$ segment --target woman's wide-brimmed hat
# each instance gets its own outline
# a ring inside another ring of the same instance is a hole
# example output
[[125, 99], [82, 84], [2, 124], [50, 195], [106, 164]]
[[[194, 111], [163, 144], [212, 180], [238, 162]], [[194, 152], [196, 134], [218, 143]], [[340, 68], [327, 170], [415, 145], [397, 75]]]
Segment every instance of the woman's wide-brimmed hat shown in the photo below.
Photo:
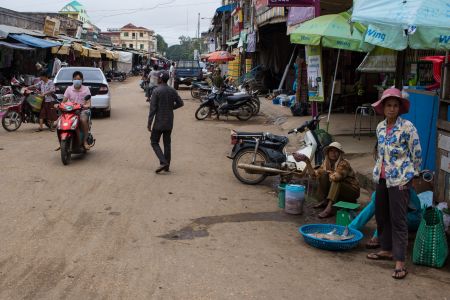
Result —
[[342, 145], [338, 142], [332, 142], [332, 143], [325, 147], [323, 150], [323, 151], [326, 155], [330, 149], [330, 148], [334, 148], [338, 150], [342, 153], [345, 153]]
[[372, 106], [378, 114], [383, 115], [384, 115], [384, 101], [389, 98], [395, 98], [399, 100], [400, 102], [399, 115], [404, 114], [409, 112], [410, 105], [410, 101], [402, 96], [402, 92], [399, 89], [395, 88], [389, 88], [384, 91], [381, 98], [376, 102], [372, 104]]

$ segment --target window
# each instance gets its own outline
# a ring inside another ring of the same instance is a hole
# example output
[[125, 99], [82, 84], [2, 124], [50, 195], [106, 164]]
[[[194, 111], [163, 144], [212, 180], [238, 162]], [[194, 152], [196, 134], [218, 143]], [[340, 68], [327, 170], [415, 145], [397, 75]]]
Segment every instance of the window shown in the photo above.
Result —
[[141, 39], [142, 38], [144, 37], [144, 33], [141, 32], [140, 35]]
[[135, 33], [132, 33], [132, 38], [135, 39], [136, 35]]
[[[101, 81], [103, 80], [103, 76], [102, 71], [98, 70], [88, 70], [84, 69], [82, 72], [84, 79], [84, 81], [89, 82]], [[58, 82], [72, 82], [72, 78], [73, 72], [76, 70], [73, 68], [63, 68], [58, 74], [57, 78], [56, 78]]]
[[127, 32], [125, 32], [123, 33], [124, 37], [128, 37], [129, 35], [129, 33]]
[[126, 44], [122, 44], [122, 48], [126, 48]]
[[129, 48], [133, 48], [133, 44], [129, 44]]
[[143, 50], [144, 48], [144, 44], [140, 44], [140, 49]]
[[177, 67], [182, 68], [199, 68], [199, 64], [198, 61], [179, 61], [177, 65]]

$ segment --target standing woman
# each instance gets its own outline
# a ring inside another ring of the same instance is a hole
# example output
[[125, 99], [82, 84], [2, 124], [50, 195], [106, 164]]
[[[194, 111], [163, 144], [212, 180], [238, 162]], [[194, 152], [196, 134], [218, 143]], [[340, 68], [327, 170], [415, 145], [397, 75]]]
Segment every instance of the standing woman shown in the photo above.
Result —
[[380, 100], [372, 105], [377, 113], [385, 115], [385, 120], [378, 124], [377, 129], [378, 153], [373, 175], [376, 186], [376, 196], [375, 213], [380, 241], [381, 251], [369, 254], [366, 258], [378, 260], [395, 260], [395, 268], [392, 277], [396, 279], [406, 278], [407, 272], [405, 265], [408, 237], [407, 213], [412, 179], [419, 174], [421, 163], [421, 148], [417, 131], [411, 122], [400, 117], [409, 111], [410, 104], [408, 100], [402, 97], [401, 91], [395, 88], [385, 90]]

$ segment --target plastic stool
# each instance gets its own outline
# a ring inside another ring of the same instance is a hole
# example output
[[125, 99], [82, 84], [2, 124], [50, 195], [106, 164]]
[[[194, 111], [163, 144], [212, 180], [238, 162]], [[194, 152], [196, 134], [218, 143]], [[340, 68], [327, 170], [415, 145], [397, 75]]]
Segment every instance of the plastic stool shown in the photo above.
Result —
[[[355, 111], [354, 128], [353, 137], [355, 137], [358, 130], [358, 138], [360, 141], [361, 133], [362, 132], [367, 132], [370, 134], [374, 133], [375, 131], [373, 127], [372, 122], [376, 127], [376, 114], [375, 109], [370, 105], [372, 104], [363, 104], [362, 106], [358, 106]], [[363, 117], [369, 118], [368, 119], [369, 123], [369, 127], [363, 127], [362, 122]], [[359, 120], [359, 127], [357, 127], [357, 126]]]

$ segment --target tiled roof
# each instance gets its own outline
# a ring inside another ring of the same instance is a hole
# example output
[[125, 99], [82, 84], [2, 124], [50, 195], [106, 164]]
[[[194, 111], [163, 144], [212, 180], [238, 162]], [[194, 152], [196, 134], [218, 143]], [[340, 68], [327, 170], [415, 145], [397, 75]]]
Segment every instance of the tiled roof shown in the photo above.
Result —
[[137, 29], [141, 30], [152, 31], [144, 27], [138, 27], [131, 23], [130, 23], [126, 25], [121, 28], [122, 29]]

